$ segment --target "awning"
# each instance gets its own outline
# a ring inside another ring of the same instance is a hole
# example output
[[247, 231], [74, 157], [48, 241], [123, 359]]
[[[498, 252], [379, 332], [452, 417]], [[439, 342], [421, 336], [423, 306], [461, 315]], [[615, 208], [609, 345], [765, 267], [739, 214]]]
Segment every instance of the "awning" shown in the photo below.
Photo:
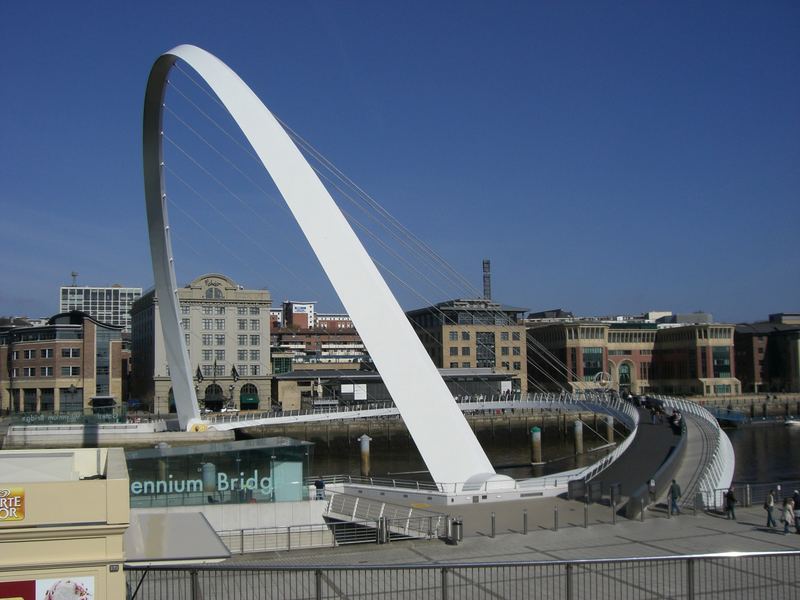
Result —
[[179, 564], [220, 562], [230, 557], [230, 552], [215, 532], [202, 513], [159, 513], [132, 513], [130, 525], [125, 533], [124, 540], [125, 564], [130, 566], [171, 565]]

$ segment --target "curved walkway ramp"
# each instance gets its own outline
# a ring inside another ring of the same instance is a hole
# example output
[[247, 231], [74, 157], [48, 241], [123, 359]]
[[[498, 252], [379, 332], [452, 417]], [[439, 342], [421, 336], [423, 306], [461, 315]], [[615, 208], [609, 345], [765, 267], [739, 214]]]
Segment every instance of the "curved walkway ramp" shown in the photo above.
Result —
[[[653, 423], [650, 414], [646, 409], [638, 408], [639, 418], [639, 425], [627, 450], [604, 471], [587, 479], [587, 483], [602, 483], [601, 489], [608, 489], [611, 485], [618, 484], [621, 497], [630, 498], [636, 495], [658, 471], [681, 451], [682, 435], [674, 431], [664, 418]], [[657, 482], [660, 488], [662, 482]]]
[[[732, 481], [735, 464], [735, 456], [731, 442], [720, 426], [714, 415], [697, 403], [682, 399], [664, 396], [657, 396], [668, 409], [676, 409], [697, 427], [695, 433], [688, 436], [687, 456], [677, 477], [684, 477], [690, 482], [684, 486], [682, 502], [689, 505], [699, 493], [705, 506], [722, 505], [722, 490], [728, 489]], [[693, 456], [695, 462], [688, 459]]]

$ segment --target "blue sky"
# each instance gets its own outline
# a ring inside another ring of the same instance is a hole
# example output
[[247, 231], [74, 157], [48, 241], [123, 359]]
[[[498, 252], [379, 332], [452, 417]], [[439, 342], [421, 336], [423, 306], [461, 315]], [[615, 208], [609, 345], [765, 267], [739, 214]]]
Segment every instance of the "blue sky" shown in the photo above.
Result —
[[[141, 109], [147, 75], [157, 55], [180, 43], [192, 43], [211, 51], [232, 67], [276, 113], [479, 287], [481, 258], [492, 258], [494, 298], [534, 310], [563, 307], [580, 314], [616, 314], [655, 310], [708, 310], [720, 321], [758, 320], [772, 312], [800, 310], [800, 201], [800, 4], [793, 2], [500, 2], [138, 2], [124, 3], [3, 2], [0, 6], [0, 132], [0, 234], [5, 239], [0, 257], [0, 314], [50, 315], [57, 310], [57, 290], [77, 270], [81, 285], [151, 285], [141, 173]], [[253, 233], [288, 270], [241, 246], [234, 260], [197, 239], [188, 220], [183, 223], [188, 250], [176, 247], [180, 281], [218, 269], [247, 286], [271, 289], [276, 300], [314, 296], [323, 311], [340, 307], [284, 210], [265, 203], [263, 215], [272, 228], [251, 223]], [[441, 288], [413, 296], [398, 288], [400, 302], [409, 309], [447, 294]]]

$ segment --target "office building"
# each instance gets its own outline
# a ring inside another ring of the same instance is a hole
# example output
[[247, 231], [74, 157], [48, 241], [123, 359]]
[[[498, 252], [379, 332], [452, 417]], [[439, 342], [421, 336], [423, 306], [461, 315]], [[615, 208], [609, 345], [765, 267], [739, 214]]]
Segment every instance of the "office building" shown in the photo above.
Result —
[[81, 412], [90, 408], [118, 406], [125, 397], [125, 382], [129, 357], [122, 344], [122, 327], [102, 323], [82, 312], [72, 311], [59, 314], [49, 319], [46, 325], [33, 327], [11, 326], [0, 328], [0, 395], [0, 408], [17, 412]]
[[[181, 323], [185, 342], [194, 371], [198, 400], [208, 408], [219, 409], [225, 404], [247, 410], [270, 406], [270, 293], [265, 290], [247, 290], [222, 274], [205, 274], [178, 290]], [[158, 300], [154, 290], [150, 290], [134, 303], [132, 310], [132, 350], [135, 361], [130, 395], [156, 413], [175, 411], [160, 320]]]
[[408, 312], [407, 316], [437, 368], [464, 369], [491, 369], [512, 374], [513, 390], [527, 392], [527, 353], [525, 327], [521, 318], [527, 309], [502, 305], [486, 298], [452, 300]]
[[67, 312], [75, 310], [83, 312], [100, 322], [122, 327], [125, 334], [129, 334], [131, 330], [131, 320], [130, 311], [133, 304], [142, 294], [142, 288], [123, 287], [119, 285], [114, 285], [107, 287], [71, 286], [60, 288], [60, 312]]

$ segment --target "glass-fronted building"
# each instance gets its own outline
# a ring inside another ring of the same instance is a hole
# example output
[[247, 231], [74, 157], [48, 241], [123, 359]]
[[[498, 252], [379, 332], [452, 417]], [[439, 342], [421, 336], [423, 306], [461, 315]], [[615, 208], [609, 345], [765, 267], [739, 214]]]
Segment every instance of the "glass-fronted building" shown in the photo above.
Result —
[[309, 499], [304, 481], [308, 475], [313, 443], [282, 437], [268, 438], [177, 447], [163, 447], [126, 452], [129, 475], [131, 508], [284, 502]]

